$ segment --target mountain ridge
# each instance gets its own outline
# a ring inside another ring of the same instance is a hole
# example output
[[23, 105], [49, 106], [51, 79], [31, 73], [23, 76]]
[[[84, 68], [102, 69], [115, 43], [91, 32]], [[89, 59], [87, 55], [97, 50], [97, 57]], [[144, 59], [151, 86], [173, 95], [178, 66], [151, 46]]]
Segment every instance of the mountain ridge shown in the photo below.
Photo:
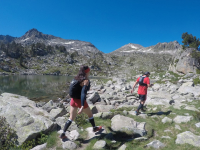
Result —
[[[68, 51], [74, 51], [74, 50], [78, 51], [82, 50], [84, 54], [88, 51], [93, 52], [103, 52], [99, 50], [92, 43], [84, 41], [68, 39], [63, 39], [63, 38], [48, 34], [44, 34], [33, 27], [32, 29], [28, 30], [25, 34], [20, 37], [13, 37], [8, 35], [4, 36], [5, 35], [0, 35], [0, 41], [6, 42], [10, 42], [14, 41], [23, 45], [23, 46], [27, 46], [33, 44], [39, 43], [43, 43], [46, 45], [56, 46], [56, 45], [60, 46], [64, 46]], [[160, 42], [155, 45], [147, 47], [145, 47], [139, 44], [129, 43], [109, 53], [102, 53], [107, 54], [126, 53], [133, 53], [137, 52], [142, 53], [140, 52], [151, 53], [169, 53], [173, 54], [177, 49], [181, 48], [181, 45], [176, 41], [172, 41], [174, 42], [168, 42], [160, 43]]]

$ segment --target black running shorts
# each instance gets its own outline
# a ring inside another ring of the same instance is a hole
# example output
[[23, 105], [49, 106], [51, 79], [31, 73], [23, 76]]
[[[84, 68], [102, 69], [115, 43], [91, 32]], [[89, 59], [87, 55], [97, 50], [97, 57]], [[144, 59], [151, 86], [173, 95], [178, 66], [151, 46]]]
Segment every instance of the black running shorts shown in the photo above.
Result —
[[139, 95], [139, 99], [142, 101], [145, 101], [146, 99], [146, 95]]

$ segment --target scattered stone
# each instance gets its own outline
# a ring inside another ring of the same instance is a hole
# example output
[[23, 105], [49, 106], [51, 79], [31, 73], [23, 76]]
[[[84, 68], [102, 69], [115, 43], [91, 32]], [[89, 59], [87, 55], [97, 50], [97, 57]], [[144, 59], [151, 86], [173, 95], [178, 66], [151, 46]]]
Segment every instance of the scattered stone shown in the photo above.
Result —
[[194, 118], [191, 116], [177, 116], [172, 120], [176, 123], [186, 123], [192, 120]]
[[126, 146], [127, 147], [124, 143], [121, 147], [120, 146], [118, 150], [126, 150]]
[[152, 141], [151, 143], [147, 144], [147, 147], [152, 147], [156, 149], [162, 148], [166, 146], [158, 140], [154, 140], [156, 141]]
[[99, 150], [97, 149], [102, 149], [106, 146], [106, 142], [104, 140], [100, 140], [98, 141], [94, 144], [93, 149], [97, 150], [95, 149]]
[[29, 150], [42, 150], [46, 149], [46, 147], [47, 143], [46, 143], [39, 145]]
[[101, 133], [106, 133], [106, 131], [102, 126], [102, 130], [97, 132], [93, 132], [93, 127], [88, 127], [89, 128], [86, 128], [87, 133], [88, 131], [88, 139], [93, 139], [91, 138], [97, 137], [101, 135]]
[[163, 136], [160, 138], [167, 139], [171, 139], [171, 137], [167, 136]]
[[177, 143], [175, 144], [186, 144], [184, 143], [190, 144], [196, 147], [200, 147], [200, 136], [195, 135], [191, 132], [190, 131], [186, 131], [177, 135], [177, 138], [175, 142]]
[[149, 139], [145, 137], [137, 137], [139, 138], [135, 138], [134, 140], [139, 141], [144, 141]]
[[199, 128], [200, 128], [200, 122], [198, 123], [196, 123], [195, 126]]
[[[146, 135], [145, 124], [147, 123], [143, 122], [140, 122], [142, 123], [134, 121], [134, 119], [120, 115], [118, 115], [114, 116], [111, 120], [111, 126], [112, 130], [116, 131], [120, 131], [125, 132], [128, 134], [131, 134], [136, 133], [142, 136]], [[124, 123], [121, 123], [122, 122]]]
[[114, 115], [114, 113], [110, 112], [103, 112], [101, 116], [102, 119], [111, 119]]
[[164, 124], [167, 123], [172, 123], [172, 119], [171, 119], [167, 117], [166, 117], [162, 119], [162, 121]]
[[77, 146], [74, 142], [70, 141], [66, 141], [62, 142], [62, 145], [63, 149], [68, 149], [72, 150], [77, 148]]
[[99, 113], [100, 112], [108, 112], [112, 109], [114, 109], [114, 106], [110, 105], [97, 105], [96, 107]]
[[176, 124], [175, 127], [175, 129], [181, 130], [180, 126]]

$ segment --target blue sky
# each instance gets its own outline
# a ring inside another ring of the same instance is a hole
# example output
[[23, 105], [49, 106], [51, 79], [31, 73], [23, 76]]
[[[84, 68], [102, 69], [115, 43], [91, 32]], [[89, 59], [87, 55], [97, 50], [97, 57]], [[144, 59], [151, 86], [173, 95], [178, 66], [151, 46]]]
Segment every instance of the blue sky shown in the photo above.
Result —
[[124, 45], [131, 43], [139, 44], [145, 47], [155, 45], [160, 42], [168, 42], [176, 40], [181, 44], [181, 36], [183, 32], [187, 32], [200, 38], [200, 0], [120, 0], [0, 0], [0, 35], [10, 35], [15, 37], [19, 37], [25, 34], [25, 32], [33, 28], [37, 29], [45, 34], [49, 34], [66, 39], [72, 39], [90, 42], [96, 46], [101, 51], [108, 53], [117, 49]]

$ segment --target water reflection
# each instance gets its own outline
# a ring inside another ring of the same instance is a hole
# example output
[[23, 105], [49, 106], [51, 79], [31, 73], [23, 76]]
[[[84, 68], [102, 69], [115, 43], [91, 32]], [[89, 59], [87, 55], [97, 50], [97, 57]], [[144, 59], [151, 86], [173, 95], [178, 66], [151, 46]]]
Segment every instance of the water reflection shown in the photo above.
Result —
[[16, 76], [0, 76], [0, 93], [7, 92], [22, 95], [27, 97], [33, 100], [38, 101], [47, 101], [51, 99], [54, 100], [56, 100], [61, 96], [67, 92], [68, 92], [69, 83], [73, 78], [74, 77], [62, 76], [49, 76], [31, 75], [27, 76], [23, 75], [20, 75]]

